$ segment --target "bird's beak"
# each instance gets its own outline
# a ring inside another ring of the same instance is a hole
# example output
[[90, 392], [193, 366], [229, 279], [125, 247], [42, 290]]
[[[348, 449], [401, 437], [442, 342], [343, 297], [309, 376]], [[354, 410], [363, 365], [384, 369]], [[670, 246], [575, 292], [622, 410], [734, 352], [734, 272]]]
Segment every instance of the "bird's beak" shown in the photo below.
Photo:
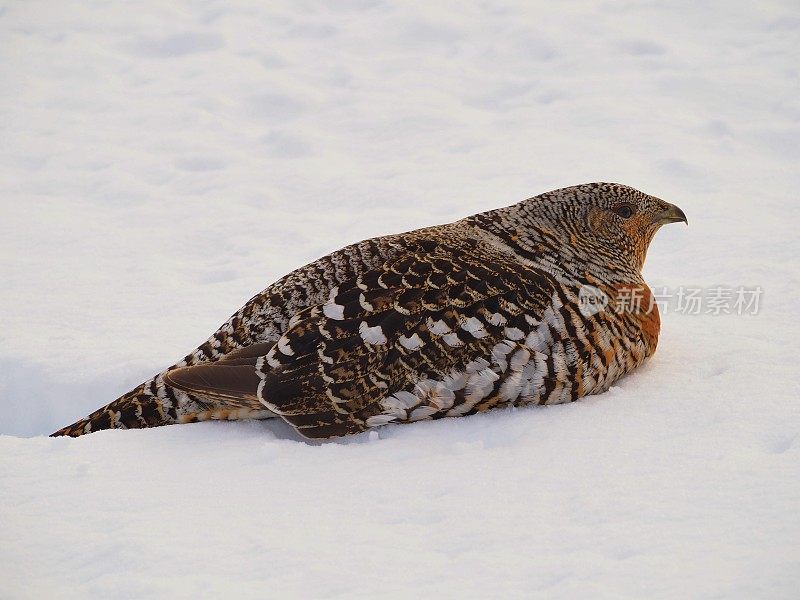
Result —
[[664, 201], [665, 209], [656, 214], [653, 221], [657, 225], [662, 225], [682, 221], [688, 225], [688, 221], [684, 212], [678, 207]]

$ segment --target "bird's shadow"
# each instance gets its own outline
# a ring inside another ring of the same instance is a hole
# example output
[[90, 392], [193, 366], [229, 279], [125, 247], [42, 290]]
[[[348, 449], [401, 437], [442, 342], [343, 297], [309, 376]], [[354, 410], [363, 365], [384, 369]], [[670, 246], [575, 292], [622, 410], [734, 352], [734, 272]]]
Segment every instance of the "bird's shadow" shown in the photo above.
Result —
[[312, 439], [304, 437], [291, 426], [280, 418], [249, 421], [250, 425], [263, 431], [266, 435], [270, 435], [277, 440], [296, 442], [311, 446], [318, 446], [330, 444], [346, 445], [368, 441], [370, 432], [359, 433], [336, 438], [324, 439]]

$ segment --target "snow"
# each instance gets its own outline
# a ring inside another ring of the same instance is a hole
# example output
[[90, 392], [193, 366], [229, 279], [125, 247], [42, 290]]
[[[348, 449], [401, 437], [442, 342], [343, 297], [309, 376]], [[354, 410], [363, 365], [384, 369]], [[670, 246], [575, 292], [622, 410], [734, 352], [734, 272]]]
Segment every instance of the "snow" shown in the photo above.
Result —
[[[799, 12], [797, 2], [436, 2], [117, 2], [7, 2], [0, 10], [0, 435], [0, 597], [409, 597], [794, 597], [800, 581], [800, 370], [798, 366], [800, 157]], [[651, 247], [645, 274], [653, 289], [762, 287], [758, 315], [665, 313], [657, 356], [609, 392], [572, 405], [500, 411], [474, 417], [398, 426], [326, 444], [307, 443], [276, 422], [209, 423], [63, 439], [43, 436], [100, 406], [191, 350], [258, 290], [292, 269], [357, 239], [449, 221], [566, 185], [599, 180], [623, 182], [678, 204], [691, 224], [664, 227]]]

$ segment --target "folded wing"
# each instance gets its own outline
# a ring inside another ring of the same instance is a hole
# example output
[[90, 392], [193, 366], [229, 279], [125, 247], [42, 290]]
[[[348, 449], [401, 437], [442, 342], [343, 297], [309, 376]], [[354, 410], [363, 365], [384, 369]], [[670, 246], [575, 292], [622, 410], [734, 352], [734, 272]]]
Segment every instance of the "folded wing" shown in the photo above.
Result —
[[341, 283], [331, 294], [327, 302], [296, 313], [278, 342], [242, 348], [221, 361], [170, 371], [166, 376], [170, 384], [185, 391], [228, 401], [262, 404], [295, 426], [305, 437], [320, 438], [364, 431], [382, 410], [381, 399], [412, 388], [422, 379], [441, 378], [464, 369], [478, 358], [490, 356], [493, 347], [504, 339], [509, 328], [524, 324], [525, 315], [541, 314], [549, 302], [555, 285], [548, 274], [529, 268], [478, 241], [457, 244], [423, 239], [408, 244], [407, 251], [378, 268]]

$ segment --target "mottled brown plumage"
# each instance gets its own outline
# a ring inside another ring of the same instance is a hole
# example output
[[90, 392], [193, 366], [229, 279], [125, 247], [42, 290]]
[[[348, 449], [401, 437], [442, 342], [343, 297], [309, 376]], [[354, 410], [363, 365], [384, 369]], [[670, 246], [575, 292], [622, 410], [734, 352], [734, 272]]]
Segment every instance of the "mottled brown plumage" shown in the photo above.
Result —
[[53, 434], [74, 436], [106, 428], [145, 427], [196, 420], [281, 417], [308, 438], [322, 438], [355, 433], [388, 423], [466, 415], [504, 405], [563, 403], [606, 390], [616, 380], [639, 365], [656, 350], [659, 328], [658, 311], [640, 273], [649, 243], [661, 224], [686, 219], [677, 207], [623, 185], [598, 183], [562, 189], [447, 225], [368, 240], [344, 248], [291, 273], [254, 297], [208, 340], [186, 358], [90, 416]]

